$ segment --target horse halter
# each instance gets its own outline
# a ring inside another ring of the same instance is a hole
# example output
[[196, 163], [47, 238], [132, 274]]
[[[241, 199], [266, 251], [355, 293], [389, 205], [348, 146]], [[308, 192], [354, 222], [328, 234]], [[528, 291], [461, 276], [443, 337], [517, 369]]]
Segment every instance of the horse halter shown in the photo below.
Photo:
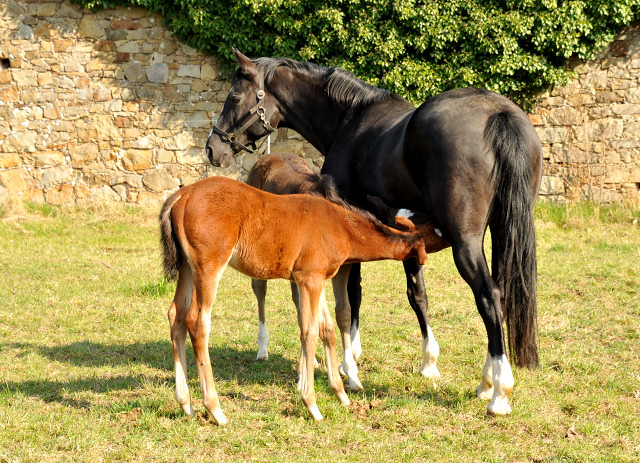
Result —
[[267, 134], [272, 133], [275, 129], [266, 118], [265, 109], [263, 105], [265, 94], [263, 87], [264, 86], [263, 69], [259, 70], [259, 89], [256, 95], [257, 99], [257, 103], [252, 107], [244, 117], [249, 119], [236, 131], [229, 133], [219, 128], [214, 124], [211, 130], [211, 134], [216, 133], [220, 138], [222, 142], [227, 143], [235, 147], [250, 153], [255, 153], [255, 143], [253, 150], [237, 140], [237, 137], [243, 133], [255, 122], [259, 119], [262, 123], [262, 126], [267, 130]]

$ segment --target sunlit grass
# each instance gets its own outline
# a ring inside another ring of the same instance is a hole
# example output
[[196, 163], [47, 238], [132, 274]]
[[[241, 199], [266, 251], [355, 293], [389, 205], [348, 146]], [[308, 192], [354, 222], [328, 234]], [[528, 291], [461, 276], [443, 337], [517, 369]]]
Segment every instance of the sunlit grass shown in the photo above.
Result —
[[[311, 422], [295, 387], [300, 338], [288, 283], [279, 280], [269, 284], [266, 309], [271, 337], [269, 362], [256, 362], [257, 309], [248, 278], [228, 269], [224, 275], [213, 312], [210, 352], [223, 409], [231, 421], [225, 429], [213, 425], [205, 415], [192, 419], [183, 416], [173, 397], [173, 361], [166, 314], [175, 286], [162, 279], [156, 211], [137, 208], [83, 210], [34, 207], [6, 213], [0, 222], [0, 461], [606, 461], [638, 461], [640, 457], [640, 228], [633, 223], [639, 212], [633, 207], [541, 204], [536, 207], [539, 267], [539, 336], [541, 367], [533, 371], [515, 369], [516, 385], [511, 401], [514, 412], [507, 418], [486, 417], [486, 403], [474, 398], [486, 350], [486, 334], [469, 289], [456, 272], [449, 249], [430, 256], [425, 272], [431, 324], [442, 349], [438, 365], [442, 375], [436, 389], [417, 372], [421, 362], [421, 340], [416, 318], [406, 302], [402, 265], [390, 261], [363, 265], [364, 298], [361, 313], [363, 353], [359, 366], [364, 392], [349, 395], [354, 405], [344, 409], [330, 391], [323, 360], [316, 374], [317, 401], [326, 421]], [[188, 346], [189, 382], [198, 410], [203, 411], [193, 357]]]

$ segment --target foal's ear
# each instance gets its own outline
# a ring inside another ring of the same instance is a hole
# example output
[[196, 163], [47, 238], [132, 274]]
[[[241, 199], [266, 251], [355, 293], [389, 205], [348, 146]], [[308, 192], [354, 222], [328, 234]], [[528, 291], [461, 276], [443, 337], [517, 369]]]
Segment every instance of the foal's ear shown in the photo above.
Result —
[[416, 228], [414, 223], [410, 220], [411, 212], [405, 209], [401, 209], [395, 217], [395, 224], [407, 231], [412, 231]]
[[237, 49], [232, 46], [232, 51], [236, 59], [238, 65], [244, 74], [250, 75], [254, 73], [256, 68], [257, 68], [255, 64], [246, 56]]

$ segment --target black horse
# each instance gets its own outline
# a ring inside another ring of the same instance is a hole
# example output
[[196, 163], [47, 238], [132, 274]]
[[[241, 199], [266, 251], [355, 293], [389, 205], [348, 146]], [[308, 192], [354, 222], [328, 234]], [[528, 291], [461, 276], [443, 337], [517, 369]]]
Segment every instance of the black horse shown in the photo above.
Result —
[[[508, 414], [511, 410], [507, 398], [513, 387], [513, 375], [506, 352], [502, 322], [506, 320], [510, 357], [517, 365], [532, 368], [538, 365], [536, 334], [536, 251], [533, 208], [541, 180], [542, 158], [540, 141], [527, 116], [510, 100], [489, 91], [472, 88], [452, 90], [433, 97], [417, 108], [399, 96], [366, 84], [344, 70], [284, 59], [262, 58], [252, 60], [233, 49], [239, 66], [233, 77], [232, 88], [206, 145], [207, 156], [214, 166], [229, 166], [237, 152], [255, 147], [255, 142], [277, 127], [289, 127], [301, 134], [326, 157], [321, 173], [333, 176], [341, 194], [360, 207], [373, 209], [368, 197], [376, 197], [391, 207], [406, 208], [426, 214], [445, 243], [427, 250], [433, 253], [450, 244], [458, 271], [471, 288], [488, 336], [488, 352], [477, 396], [491, 399], [487, 410], [492, 414]], [[433, 379], [440, 376], [435, 364], [439, 349], [428, 323], [427, 312], [428, 303], [421, 267], [414, 258], [404, 262], [408, 299], [417, 316], [422, 331], [424, 362], [420, 372]], [[355, 264], [351, 270], [349, 299], [352, 305], [352, 337], [357, 334], [360, 299], [360, 268]], [[492, 232], [492, 269], [490, 273], [482, 244], [488, 226]]]

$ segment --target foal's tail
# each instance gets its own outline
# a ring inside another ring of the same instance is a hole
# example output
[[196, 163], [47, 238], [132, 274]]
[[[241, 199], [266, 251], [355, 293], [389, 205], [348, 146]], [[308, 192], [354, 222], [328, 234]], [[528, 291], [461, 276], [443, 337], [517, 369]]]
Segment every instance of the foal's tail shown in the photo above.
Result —
[[171, 211], [173, 206], [182, 195], [180, 190], [169, 197], [165, 202], [162, 208], [159, 216], [161, 236], [161, 240], [163, 247], [163, 261], [165, 278], [171, 282], [177, 279], [181, 264], [182, 254], [176, 234], [172, 224]]
[[[491, 225], [493, 252], [497, 254], [501, 268], [494, 277], [503, 294], [503, 313], [506, 320], [510, 356], [517, 366], [532, 368], [538, 366], [538, 356], [536, 336], [537, 325], [536, 280], [537, 276], [536, 243], [533, 215], [538, 172], [533, 172], [536, 167], [531, 136], [520, 117], [508, 111], [504, 111], [491, 115], [485, 128], [485, 139], [492, 148], [496, 158], [493, 174], [496, 187], [496, 199], [493, 209]], [[537, 162], [538, 170], [541, 163]]]

